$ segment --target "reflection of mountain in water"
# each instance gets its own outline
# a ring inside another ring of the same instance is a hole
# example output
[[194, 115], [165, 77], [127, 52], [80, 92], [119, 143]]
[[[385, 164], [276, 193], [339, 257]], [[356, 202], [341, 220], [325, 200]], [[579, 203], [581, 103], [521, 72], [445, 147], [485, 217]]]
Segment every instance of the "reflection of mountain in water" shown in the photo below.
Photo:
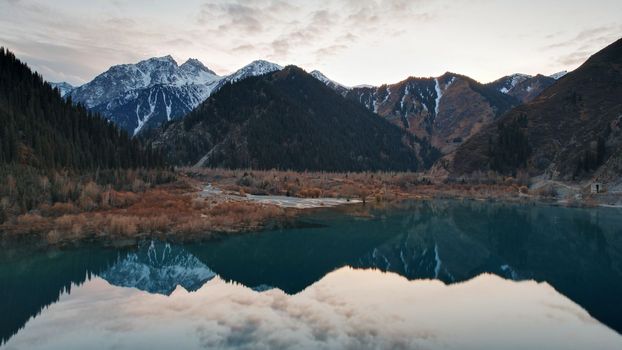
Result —
[[544, 281], [583, 307], [596, 318], [618, 331], [622, 332], [622, 304], [618, 301], [622, 292], [622, 218], [616, 210], [564, 208], [469, 202], [426, 202], [415, 204], [407, 210], [411, 213], [403, 216], [404, 233], [393, 237], [383, 244], [375, 248], [352, 265], [359, 267], [373, 267], [397, 273], [410, 279], [437, 278], [447, 283], [458, 282], [470, 279], [484, 272], [494, 273], [505, 278]]
[[215, 276], [214, 272], [202, 263], [195, 257], [179, 246], [173, 246], [167, 243], [159, 243], [151, 241], [140, 246], [137, 251], [129, 253], [124, 257], [120, 258], [116, 264], [99, 275], [113, 285], [124, 287], [131, 287], [152, 293], [170, 295], [178, 285], [189, 291], [194, 291]]
[[622, 217], [618, 211], [610, 209], [578, 209], [469, 202], [435, 201], [411, 203], [400, 210], [372, 212], [372, 219], [365, 219], [328, 212], [317, 214], [307, 220], [322, 224], [232, 237], [216, 241], [183, 246], [149, 242], [130, 252], [98, 248], [73, 250], [51, 254], [12, 254], [0, 252], [0, 314], [12, 316], [0, 318], [0, 338], [5, 341], [19, 330], [31, 316], [37, 315], [44, 307], [58, 300], [60, 294], [69, 289], [72, 283], [81, 284], [92, 273], [99, 275], [113, 285], [137, 288], [148, 292], [168, 295], [179, 285], [193, 292], [217, 274], [225, 280], [234, 281], [260, 292], [276, 287], [289, 294], [296, 294], [334, 270], [347, 265], [359, 268], [374, 268], [399, 274], [409, 279], [435, 278], [447, 283], [465, 281], [486, 272], [513, 279], [533, 279], [547, 282], [560, 292], [583, 307], [595, 318], [618, 331], [622, 332], [622, 304], [618, 299], [622, 292]]
[[618, 331], [622, 331], [622, 303], [618, 303], [618, 296], [622, 294], [622, 218], [615, 209], [584, 209], [473, 202], [435, 201], [411, 203], [400, 211], [374, 212], [375, 219], [370, 220], [329, 216], [321, 219], [328, 227], [292, 231], [286, 230], [256, 235], [235, 237], [218, 242], [189, 247], [194, 254], [224, 278], [250, 286], [267, 284], [291, 294], [298, 293], [331, 271], [345, 265], [361, 268], [375, 268], [400, 274], [409, 279], [434, 278], [449, 283], [466, 281], [486, 271], [509, 279], [531, 279], [545, 281], [583, 307], [596, 318]]
[[452, 283], [468, 280], [484, 272], [492, 273], [508, 279], [519, 279], [518, 275], [510, 265], [501, 257], [492, 253], [485, 247], [467, 236], [461, 234], [444, 220], [433, 219], [420, 222], [411, 218], [404, 218], [408, 228], [406, 233], [393, 237], [382, 245], [375, 248], [354, 262], [351, 266], [363, 268], [375, 268], [386, 271], [397, 273], [411, 280], [418, 279], [438, 279], [446, 283]]

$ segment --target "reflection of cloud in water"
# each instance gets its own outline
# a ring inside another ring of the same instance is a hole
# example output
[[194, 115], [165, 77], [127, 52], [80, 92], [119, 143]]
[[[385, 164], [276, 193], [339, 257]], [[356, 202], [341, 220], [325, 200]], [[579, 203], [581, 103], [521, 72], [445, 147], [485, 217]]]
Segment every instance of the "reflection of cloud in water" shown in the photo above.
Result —
[[289, 297], [277, 288], [260, 293], [236, 283], [227, 283], [216, 276], [193, 294], [179, 287], [168, 297], [125, 288], [116, 288], [98, 277], [64, 296], [45, 313], [33, 320], [7, 344], [9, 349], [31, 348], [89, 348], [94, 345], [127, 348], [153, 347], [164, 348], [239, 348], [244, 349], [315, 348], [441, 348], [470, 349], [493, 348], [541, 348], [545, 346], [568, 349], [622, 348], [622, 337], [594, 320], [583, 310], [545, 283], [507, 281], [493, 275], [485, 274], [467, 282], [446, 286], [442, 282], [429, 280], [409, 281], [399, 275], [372, 270], [340, 268], [298, 294]]

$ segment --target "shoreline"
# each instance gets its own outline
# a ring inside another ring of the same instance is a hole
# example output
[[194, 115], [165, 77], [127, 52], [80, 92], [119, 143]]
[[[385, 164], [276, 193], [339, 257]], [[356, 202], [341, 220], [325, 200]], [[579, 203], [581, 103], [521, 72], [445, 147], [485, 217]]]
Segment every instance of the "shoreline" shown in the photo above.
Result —
[[[606, 198], [614, 197], [619, 201], [615, 204], [599, 202], [597, 196], [558, 198], [544, 195], [541, 191], [529, 190], [526, 186], [513, 183], [503, 184], [444, 184], [418, 183], [410, 178], [405, 182], [399, 175], [364, 174], [324, 174], [281, 172], [253, 172], [217, 170], [200, 174], [179, 172], [176, 182], [154, 186], [137, 193], [118, 193], [117, 196], [131, 198], [121, 205], [85, 210], [59, 205], [41, 208], [13, 218], [0, 225], [0, 242], [28, 241], [43, 246], [64, 246], [86, 242], [101, 242], [112, 244], [123, 242], [130, 244], [150, 238], [173, 241], [197, 241], [294, 225], [301, 215], [318, 209], [329, 210], [356, 205], [369, 207], [397, 205], [401, 202], [411, 200], [470, 200], [575, 207], [595, 207], [622, 208], [620, 194], [609, 194]], [[294, 188], [289, 183], [298, 184]]]

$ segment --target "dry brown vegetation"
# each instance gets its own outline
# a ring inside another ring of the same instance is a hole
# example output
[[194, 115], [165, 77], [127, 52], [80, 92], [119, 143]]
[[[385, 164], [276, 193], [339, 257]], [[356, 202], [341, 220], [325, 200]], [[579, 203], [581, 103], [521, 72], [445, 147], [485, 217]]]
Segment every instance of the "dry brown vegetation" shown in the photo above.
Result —
[[310, 198], [325, 197], [335, 197], [359, 199], [365, 202], [389, 202], [402, 199], [444, 197], [448, 198], [463, 197], [489, 199], [493, 198], [504, 199], [518, 198], [529, 194], [529, 181], [528, 176], [519, 173], [516, 178], [502, 176], [493, 172], [483, 173], [475, 173], [467, 177], [452, 179], [445, 179], [440, 183], [428, 175], [420, 173], [384, 172], [335, 173], [317, 172], [267, 171], [212, 169], [200, 169], [188, 168], [181, 172], [204, 183], [211, 183], [220, 188], [233, 193], [268, 194]]
[[[104, 191], [97, 191], [91, 186], [86, 187], [79, 201], [90, 205], [76, 205], [72, 203], [55, 203], [16, 217], [4, 223], [0, 228], [9, 237], [17, 238], [32, 235], [40, 236], [52, 244], [59, 244], [81, 240], [108, 240], [137, 239], [151, 237], [181, 239], [199, 239], [209, 237], [216, 233], [227, 232], [237, 232], [260, 229], [275, 219], [283, 220], [291, 217], [294, 212], [270, 205], [263, 205], [241, 201], [226, 201], [215, 198], [202, 198], [198, 196], [196, 190], [183, 180], [148, 189], [143, 192], [120, 192], [109, 189]], [[96, 209], [90, 210], [92, 202]]]
[[[126, 185], [104, 184], [88, 177], [75, 178], [61, 174], [38, 179], [37, 191], [42, 191], [44, 199], [35, 200], [31, 209], [23, 211], [16, 210], [19, 186], [15, 177], [5, 177], [0, 204], [5, 216], [0, 226], [0, 238], [40, 237], [53, 245], [82, 240], [134, 240], [150, 237], [179, 240], [210, 238], [216, 233], [228, 233], [255, 230], [290, 221], [300, 211], [244, 200], [243, 194], [267, 194], [317, 198], [322, 197], [357, 198], [374, 205], [393, 205], [401, 199], [442, 198], [467, 198], [489, 200], [522, 201], [551, 200], [556, 196], [553, 187], [543, 187], [532, 191], [528, 186], [528, 178], [510, 178], [491, 173], [478, 173], [463, 178], [447, 180], [443, 183], [433, 183], [432, 179], [422, 174], [385, 172], [371, 173], [337, 173], [203, 169], [182, 169], [176, 173], [175, 179], [156, 185], [143, 176], [124, 174]], [[200, 190], [208, 183], [225, 191], [225, 195], [202, 196]]]

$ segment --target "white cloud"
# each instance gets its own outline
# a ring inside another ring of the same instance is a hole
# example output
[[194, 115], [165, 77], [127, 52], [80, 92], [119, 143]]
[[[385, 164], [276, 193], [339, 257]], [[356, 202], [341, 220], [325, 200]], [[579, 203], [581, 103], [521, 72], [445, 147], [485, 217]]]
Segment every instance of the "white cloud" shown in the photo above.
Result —
[[[134, 62], [150, 57], [171, 54], [180, 61], [194, 56], [221, 74], [230, 72], [255, 59], [268, 59], [281, 64], [297, 64], [309, 70], [320, 69], [330, 77], [347, 85], [394, 82], [411, 75], [426, 76], [439, 75], [446, 71], [455, 71], [485, 81], [513, 72], [542, 73], [575, 68], [581, 60], [620, 33], [622, 2], [613, 0], [590, 2], [570, 1], [542, 3], [534, 0], [519, 2], [480, 0], [476, 1], [424, 0], [314, 0], [189, 0], [182, 3], [162, 0], [104, 1], [57, 0], [53, 4], [43, 0], [2, 0], [0, 4], [0, 44], [8, 47], [51, 80], [68, 80], [72, 83], [84, 83], [114, 64]], [[616, 31], [598, 32], [597, 28], [614, 28]], [[589, 36], [575, 43], [571, 38]], [[598, 38], [588, 45], [590, 38]]]

